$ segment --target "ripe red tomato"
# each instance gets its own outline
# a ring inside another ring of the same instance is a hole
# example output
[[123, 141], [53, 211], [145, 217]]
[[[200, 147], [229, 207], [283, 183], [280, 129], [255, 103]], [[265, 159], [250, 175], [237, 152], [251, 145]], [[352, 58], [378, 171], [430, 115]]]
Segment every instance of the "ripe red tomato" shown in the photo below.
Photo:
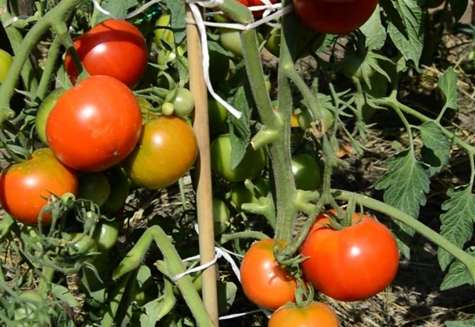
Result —
[[[261, 6], [266, 4], [260, 0], [236, 0], [239, 2], [244, 5], [248, 7], [255, 6]], [[264, 12], [264, 10], [262, 10], [257, 11], [252, 11], [254, 18], [261, 18]], [[270, 0], [271, 3], [274, 4], [278, 2], [278, 0]]]
[[70, 89], [60, 97], [47, 119], [46, 126], [47, 141], [56, 157], [64, 164], [77, 170], [95, 172], [104, 170], [120, 162], [128, 156], [134, 148], [140, 136], [142, 125], [142, 119], [140, 107], [133, 93], [121, 82], [111, 77], [97, 75], [86, 78], [76, 86]]
[[364, 24], [373, 13], [378, 3], [378, 0], [348, 0], [344, 1], [326, 0], [293, 0], [293, 6], [296, 13], [306, 25], [318, 32], [338, 35], [350, 33]]
[[150, 189], [155, 189], [167, 187], [173, 184], [189, 170], [197, 158], [198, 152], [198, 147], [196, 137], [192, 128], [187, 122], [176, 116], [159, 116], [159, 117], [148, 121], [144, 125], [142, 134], [136, 148], [127, 159], [123, 163], [124, 170], [134, 184], [138, 186]]
[[295, 292], [297, 288], [297, 283], [295, 278], [289, 274], [285, 267], [280, 266], [274, 256], [274, 248], [275, 240], [271, 239], [257, 241], [249, 249], [244, 256], [240, 270], [243, 290], [248, 299], [259, 306], [269, 310], [275, 310], [288, 302], [295, 302]]
[[339, 327], [339, 321], [337, 316], [330, 306], [321, 302], [312, 302], [307, 306], [302, 308], [296, 307], [286, 307], [279, 309], [272, 314], [267, 327]]
[[[77, 176], [75, 172], [64, 166], [56, 159], [50, 149], [44, 148], [35, 151], [32, 155], [31, 159], [8, 167], [0, 174], [0, 203], [4, 210], [19, 221], [26, 224], [33, 225], [38, 224], [38, 220], [41, 209], [48, 203], [51, 193], [57, 196], [61, 196], [67, 192], [77, 195], [78, 183]], [[52, 218], [50, 213], [42, 214], [41, 222], [44, 226], [50, 224]]]
[[[137, 28], [126, 21], [110, 19], [102, 22], [90, 30], [79, 37], [74, 42], [74, 46], [85, 68], [90, 75], [105, 75], [116, 78], [131, 88], [135, 86], [140, 80], [146, 69], [148, 57], [146, 43], [143, 36]], [[78, 70], [69, 52], [65, 56], [65, 68], [72, 82], [75, 83], [78, 77]]]
[[[361, 221], [357, 222], [352, 226], [337, 230], [324, 226], [330, 222], [326, 215], [322, 214], [317, 218], [315, 223], [301, 247], [301, 255], [308, 258], [301, 265], [305, 278], [319, 291], [337, 300], [344, 301], [354, 301], [366, 299], [385, 289], [393, 280], [397, 272], [399, 259], [397, 244], [393, 236], [387, 227], [370, 217], [363, 214]], [[359, 213], [354, 213], [353, 223], [359, 218]]]

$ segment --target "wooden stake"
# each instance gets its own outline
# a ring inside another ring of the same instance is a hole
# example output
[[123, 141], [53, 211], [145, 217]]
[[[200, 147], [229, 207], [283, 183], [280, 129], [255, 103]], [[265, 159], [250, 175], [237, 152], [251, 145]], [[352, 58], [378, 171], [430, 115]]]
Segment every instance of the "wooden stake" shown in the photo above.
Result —
[[[193, 126], [198, 140], [199, 153], [199, 157], [195, 167], [196, 194], [197, 210], [199, 230], [199, 245], [201, 260], [201, 264], [206, 264], [213, 260], [215, 256], [213, 207], [212, 202], [212, 190], [210, 160], [210, 147], [208, 113], [207, 89], [204, 78], [203, 65], [203, 56], [199, 34], [197, 26], [193, 24], [187, 24], [187, 35], [188, 55], [190, 75], [190, 90], [193, 94], [195, 103], [194, 120]], [[219, 326], [218, 318], [216, 266], [213, 265], [202, 272], [202, 281], [203, 287], [202, 291], [204, 304], [213, 322], [213, 326]], [[194, 20], [191, 10], [187, 5], [186, 15], [187, 19]]]

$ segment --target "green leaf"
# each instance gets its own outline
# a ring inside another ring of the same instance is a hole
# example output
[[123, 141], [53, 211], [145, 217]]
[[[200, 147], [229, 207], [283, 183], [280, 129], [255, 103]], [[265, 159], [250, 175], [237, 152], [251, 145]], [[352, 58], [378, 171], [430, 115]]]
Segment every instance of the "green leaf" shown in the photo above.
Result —
[[219, 315], [223, 315], [226, 314], [234, 302], [236, 295], [237, 291], [237, 287], [234, 283], [230, 282], [223, 282], [219, 281], [217, 285], [218, 301], [218, 307]]
[[[101, 2], [101, 7], [106, 10], [114, 16], [117, 17], [125, 17], [127, 14], [129, 9], [137, 5], [138, 1], [136, 0], [123, 0], [119, 1], [115, 0], [105, 0]], [[101, 12], [97, 18], [97, 24], [107, 19], [110, 19], [111, 17]]]
[[450, 141], [442, 132], [441, 128], [435, 123], [430, 121], [420, 125], [421, 136], [424, 146], [421, 152], [423, 162], [429, 165], [429, 173], [431, 176], [438, 172], [447, 164], [450, 157]]
[[468, 6], [468, 0], [449, 0], [451, 10], [452, 14], [453, 15], [456, 22], [460, 20]]
[[239, 120], [232, 115], [228, 115], [231, 122], [230, 125], [230, 138], [232, 151], [231, 152], [231, 170], [233, 170], [241, 161], [245, 154], [246, 149], [249, 144], [251, 135], [250, 126], [251, 109], [248, 103], [248, 97], [244, 86], [240, 86], [231, 100], [230, 103], [233, 107], [242, 112], [242, 116]]
[[401, 30], [400, 26], [394, 24], [392, 19], [388, 27], [388, 32], [390, 37], [400, 52], [402, 53], [406, 60], [412, 60], [415, 66], [418, 66], [423, 49], [424, 31], [424, 20], [425, 16], [423, 10], [418, 4], [416, 0], [408, 0], [404, 1], [393, 1], [395, 8], [398, 12], [405, 30]]
[[145, 327], [155, 327], [157, 322], [157, 318], [162, 306], [163, 306], [163, 300], [159, 298], [156, 299], [145, 304], [142, 308], [146, 312], [143, 312], [140, 316], [140, 326]]
[[384, 44], [386, 40], [386, 36], [387, 36], [385, 27], [383, 26], [381, 22], [380, 9], [379, 4], [376, 9], [370, 18], [360, 29], [366, 38], [365, 43], [366, 47], [370, 50], [377, 50], [381, 49]]
[[170, 10], [171, 18], [170, 24], [172, 29], [173, 29], [175, 42], [177, 45], [181, 44], [184, 40], [186, 36], [185, 7], [185, 1], [170, 0], [166, 0], [167, 8]]
[[456, 110], [458, 109], [458, 105], [457, 100], [458, 96], [457, 79], [453, 67], [449, 67], [439, 79], [438, 84], [439, 82], [439, 87], [444, 96], [445, 100], [445, 108], [446, 107]]
[[[469, 285], [473, 285], [473, 281], [465, 265], [458, 260], [453, 262], [449, 269], [449, 270], [445, 277], [440, 286], [440, 291], [451, 289], [463, 285], [467, 284]], [[466, 251], [473, 256], [475, 256], [473, 250]]]
[[77, 306], [78, 308], [79, 304], [75, 298], [66, 287], [62, 286], [63, 285], [52, 284], [51, 287], [51, 291], [54, 297], [68, 304], [68, 306], [72, 308]]
[[[375, 188], [379, 190], [385, 190], [384, 195], [384, 202], [410, 215], [416, 219], [419, 215], [420, 206], [426, 204], [426, 199], [425, 195], [429, 190], [429, 174], [422, 164], [415, 159], [413, 152], [409, 150], [405, 150], [388, 159], [386, 165], [388, 170], [376, 184]], [[393, 221], [399, 227], [395, 231], [400, 249], [404, 256], [409, 257], [410, 251], [409, 245], [410, 237], [414, 234], [414, 230], [401, 223]]]
[[[472, 237], [473, 229], [473, 225], [475, 217], [475, 196], [471, 192], [472, 186], [465, 186], [455, 189], [449, 189], [447, 193], [449, 199], [442, 204], [442, 209], [444, 212], [439, 216], [442, 223], [440, 234], [453, 243], [461, 248]], [[452, 260], [453, 257], [448, 252], [441, 248], [438, 248], [438, 260], [442, 270], [445, 270]]]
[[473, 320], [459, 321], [446, 321], [445, 324], [448, 327], [475, 327], [475, 319], [471, 319]]

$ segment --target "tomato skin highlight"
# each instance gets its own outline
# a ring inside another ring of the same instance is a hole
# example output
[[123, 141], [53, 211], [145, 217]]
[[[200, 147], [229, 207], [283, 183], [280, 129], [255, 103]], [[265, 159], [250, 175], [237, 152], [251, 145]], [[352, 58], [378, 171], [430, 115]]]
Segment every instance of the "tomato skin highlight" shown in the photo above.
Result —
[[[147, 46], [144, 37], [135, 26], [123, 20], [119, 20], [110, 19], [102, 22], [76, 39], [74, 42], [74, 46], [84, 67], [90, 75], [106, 75], [120, 80], [130, 88], [134, 87], [140, 80], [146, 69], [148, 57]], [[69, 52], [65, 56], [65, 68], [74, 85], [78, 77], [78, 70]]]
[[288, 307], [280, 308], [271, 315], [269, 322], [268, 327], [339, 327], [339, 320], [332, 308], [326, 304], [321, 302], [312, 302], [307, 306], [302, 308], [294, 307]]
[[46, 126], [46, 135], [48, 143], [56, 157], [67, 166], [80, 171], [95, 172], [102, 171], [120, 162], [128, 156], [134, 148], [140, 136], [142, 125], [142, 119], [140, 107], [133, 93], [121, 82], [111, 77], [98, 75], [86, 78], [76, 86], [65, 92], [59, 99], [47, 119]]
[[295, 302], [295, 292], [297, 288], [297, 282], [295, 278], [289, 274], [285, 267], [281, 267], [274, 257], [274, 248], [275, 240], [271, 239], [266, 239], [254, 243], [245, 254], [240, 268], [241, 276], [241, 282], [243, 290], [248, 299], [259, 306], [269, 310], [275, 310], [288, 302]]
[[340, 1], [304, 0], [293, 0], [293, 6], [296, 13], [306, 25], [318, 32], [332, 34], [340, 35], [349, 33], [355, 30], [361, 26], [367, 21], [374, 11], [378, 3], [378, 0], [353, 0], [344, 2]]
[[191, 126], [184, 120], [176, 116], [164, 116], [162, 115], [145, 123], [141, 137], [136, 147], [129, 157], [124, 161], [123, 166], [126, 173], [133, 183], [140, 187], [151, 189], [157, 189], [167, 187], [173, 184], [189, 170], [195, 162], [198, 155], [198, 150], [197, 139]]
[[[62, 165], [54, 156], [50, 149], [45, 148], [34, 151], [30, 160], [7, 167], [0, 175], [0, 203], [4, 210], [20, 222], [29, 225], [37, 225], [40, 212], [43, 207], [47, 204], [50, 197], [50, 192], [57, 196], [61, 196], [66, 193], [71, 193], [77, 196], [78, 182], [76, 172]], [[42, 225], [47, 225], [51, 223], [52, 218], [50, 213], [45, 213], [42, 217]]]
[[[397, 272], [399, 261], [398, 247], [394, 238], [388, 228], [371, 217], [363, 215], [361, 221], [340, 230], [335, 230], [324, 225], [329, 223], [328, 217], [323, 214], [318, 217], [302, 245], [300, 252], [303, 257], [310, 257], [301, 263], [301, 267], [306, 280], [312, 284], [318, 291], [339, 301], [356, 301], [366, 299], [384, 290], [393, 280]], [[359, 218], [359, 213], [354, 213], [353, 223]]]

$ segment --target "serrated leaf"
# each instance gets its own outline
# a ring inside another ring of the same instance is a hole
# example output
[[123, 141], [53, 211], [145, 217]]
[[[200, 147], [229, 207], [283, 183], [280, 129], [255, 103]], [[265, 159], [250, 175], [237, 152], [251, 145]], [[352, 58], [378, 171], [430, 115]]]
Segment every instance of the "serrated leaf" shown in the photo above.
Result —
[[443, 75], [439, 79], [438, 83], [440, 89], [444, 96], [445, 100], [445, 107], [447, 107], [456, 110], [458, 109], [458, 105], [457, 100], [458, 96], [457, 79], [453, 67], [451, 67], [445, 71]]
[[460, 20], [468, 6], [468, 0], [449, 0], [450, 5], [452, 14], [453, 15], [456, 22]]
[[[119, 1], [115, 0], [105, 0], [101, 2], [101, 7], [110, 13], [115, 17], [125, 17], [127, 14], [129, 9], [137, 5], [138, 1], [136, 0], [123, 0]], [[110, 19], [111, 17], [101, 12], [97, 18], [97, 24], [107, 19]]]
[[251, 135], [250, 126], [251, 109], [248, 103], [245, 88], [244, 86], [240, 86], [229, 103], [243, 114], [239, 120], [232, 115], [228, 115], [228, 119], [230, 119], [230, 129], [231, 153], [231, 170], [233, 170], [241, 161], [244, 156], [246, 149], [249, 144]]
[[170, 25], [174, 32], [174, 36], [175, 42], [178, 45], [182, 43], [186, 36], [185, 7], [185, 1], [173, 0], [167, 0], [166, 3], [168, 10], [170, 11], [171, 17]]
[[429, 165], [429, 173], [431, 176], [438, 172], [447, 164], [450, 157], [450, 141], [443, 133], [440, 127], [435, 123], [430, 121], [420, 125], [421, 137], [424, 146], [421, 152], [423, 162]]
[[65, 303], [67, 303], [69, 307], [73, 308], [79, 306], [79, 304], [75, 298], [67, 288], [61, 285], [53, 284], [51, 286], [51, 291], [54, 297]]
[[[473, 285], [473, 280], [470, 275], [465, 265], [458, 260], [453, 262], [449, 269], [449, 270], [445, 277], [440, 286], [441, 291], [450, 289], [467, 284], [469, 285]], [[473, 250], [466, 251], [473, 256], [475, 256]]]
[[[422, 164], [415, 159], [413, 152], [409, 150], [405, 150], [386, 160], [387, 171], [376, 184], [375, 188], [379, 190], [385, 190], [384, 195], [384, 202], [416, 218], [419, 216], [420, 206], [426, 205], [426, 199], [425, 195], [429, 190], [429, 174]], [[399, 241], [401, 251], [407, 257], [409, 257], [409, 251], [408, 236], [414, 235], [414, 230], [395, 220], [394, 222], [400, 229], [395, 230], [395, 234]]]
[[376, 9], [372, 15], [369, 19], [364, 25], [359, 28], [365, 36], [366, 39], [365, 42], [366, 47], [370, 50], [377, 50], [381, 49], [384, 44], [386, 40], [386, 36], [387, 36], [385, 27], [383, 26], [381, 22], [380, 9], [379, 4]]
[[[475, 197], [471, 192], [472, 186], [466, 186], [456, 189], [449, 189], [447, 192], [449, 199], [442, 204], [442, 209], [444, 212], [439, 216], [442, 224], [440, 234], [456, 245], [461, 248], [471, 238], [473, 231], [473, 225], [475, 217]], [[438, 260], [442, 270], [445, 270], [452, 260], [453, 257], [446, 251], [439, 247], [438, 252]]]
[[445, 322], [445, 326], [450, 327], [475, 327], [475, 319], [471, 319], [473, 320], [459, 321], [447, 321]]
[[388, 32], [390, 37], [400, 52], [402, 53], [406, 60], [412, 60], [416, 67], [419, 65], [419, 61], [423, 50], [424, 32], [424, 20], [425, 16], [422, 9], [415, 0], [408, 0], [404, 1], [393, 1], [394, 7], [398, 12], [405, 30], [402, 30], [391, 20], [388, 27]]

